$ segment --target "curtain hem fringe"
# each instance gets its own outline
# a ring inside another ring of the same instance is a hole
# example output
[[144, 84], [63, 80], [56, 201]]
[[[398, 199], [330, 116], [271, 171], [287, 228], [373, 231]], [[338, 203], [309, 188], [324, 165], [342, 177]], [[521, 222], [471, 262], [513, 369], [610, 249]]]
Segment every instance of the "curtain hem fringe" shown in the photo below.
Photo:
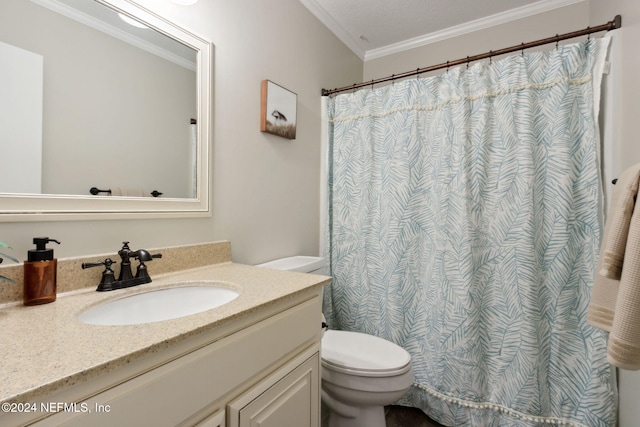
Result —
[[524, 421], [528, 421], [536, 423], [543, 423], [562, 426], [577, 427], [589, 427], [584, 424], [573, 421], [563, 418], [536, 416], [530, 415], [514, 410], [503, 405], [487, 402], [480, 403], [452, 397], [446, 395], [431, 389], [414, 381], [414, 386], [434, 397], [449, 403], [469, 408], [484, 410], [490, 410], [516, 418]]

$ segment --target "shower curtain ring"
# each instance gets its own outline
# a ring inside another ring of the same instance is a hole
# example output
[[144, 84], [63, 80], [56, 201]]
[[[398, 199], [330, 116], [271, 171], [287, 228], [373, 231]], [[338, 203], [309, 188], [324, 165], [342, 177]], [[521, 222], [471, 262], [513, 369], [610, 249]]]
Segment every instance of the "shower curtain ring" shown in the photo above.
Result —
[[524, 42], [522, 42], [521, 45], [521, 56], [524, 56]]
[[[587, 35], [588, 36], [587, 41], [591, 40], [590, 39], [590, 33], [591, 35], [590, 31]], [[591, 30], [590, 29], [589, 25], [588, 27], [587, 25], [587, 31]]]
[[491, 49], [489, 52], [489, 63], [491, 66], [492, 62], [492, 57], [493, 55]]
[[447, 66], [446, 71], [448, 74], [449, 70], [449, 61], [446, 62]]
[[556, 49], [558, 49], [559, 45], [559, 36], [560, 35], [556, 34]]
[[417, 76], [416, 79], [419, 79], [420, 77], [420, 68], [417, 68], [416, 71]]
[[469, 68], [469, 64], [470, 60], [469, 58], [471, 57], [467, 56], [466, 68], [468, 69]]

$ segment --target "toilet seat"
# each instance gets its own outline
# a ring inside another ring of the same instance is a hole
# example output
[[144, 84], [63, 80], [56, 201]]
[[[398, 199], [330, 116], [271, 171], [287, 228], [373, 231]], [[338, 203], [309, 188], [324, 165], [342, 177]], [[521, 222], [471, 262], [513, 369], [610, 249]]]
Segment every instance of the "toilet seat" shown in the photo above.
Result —
[[411, 368], [411, 355], [401, 347], [387, 340], [374, 336], [357, 332], [333, 330], [325, 331], [322, 341], [322, 365], [327, 368], [338, 372], [365, 377], [388, 377], [405, 373]]

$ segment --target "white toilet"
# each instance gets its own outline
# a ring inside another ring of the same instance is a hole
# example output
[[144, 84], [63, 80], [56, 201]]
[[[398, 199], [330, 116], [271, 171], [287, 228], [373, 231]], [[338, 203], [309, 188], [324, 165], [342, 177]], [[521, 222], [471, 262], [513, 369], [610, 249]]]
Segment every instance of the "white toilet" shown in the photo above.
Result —
[[[322, 371], [321, 394], [323, 402], [329, 410], [329, 427], [386, 427], [384, 407], [400, 399], [409, 389], [413, 380], [410, 354], [401, 347], [387, 340], [363, 333], [334, 330], [328, 330], [323, 335], [321, 347], [321, 359]], [[324, 265], [324, 259], [319, 257], [296, 256], [276, 260], [258, 265], [262, 267], [310, 273], [319, 272]]]

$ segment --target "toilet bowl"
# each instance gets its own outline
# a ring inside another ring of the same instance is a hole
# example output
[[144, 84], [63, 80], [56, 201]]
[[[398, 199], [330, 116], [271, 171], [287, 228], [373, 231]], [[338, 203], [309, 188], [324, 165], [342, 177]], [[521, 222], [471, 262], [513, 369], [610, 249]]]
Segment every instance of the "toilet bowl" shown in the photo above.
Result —
[[[323, 334], [321, 346], [321, 398], [329, 412], [329, 427], [385, 427], [384, 407], [400, 399], [409, 389], [413, 380], [410, 354], [399, 346], [382, 338], [357, 332], [334, 330], [328, 330]], [[319, 257], [289, 257], [262, 264], [258, 267], [263, 267], [312, 273], [321, 270], [324, 265], [324, 259]]]
[[391, 342], [378, 337], [356, 332], [329, 330], [323, 335], [321, 348], [322, 384], [321, 397], [330, 411], [329, 427], [385, 427], [384, 407], [400, 399], [408, 390], [412, 383], [413, 377], [411, 366], [411, 358], [408, 352]]

